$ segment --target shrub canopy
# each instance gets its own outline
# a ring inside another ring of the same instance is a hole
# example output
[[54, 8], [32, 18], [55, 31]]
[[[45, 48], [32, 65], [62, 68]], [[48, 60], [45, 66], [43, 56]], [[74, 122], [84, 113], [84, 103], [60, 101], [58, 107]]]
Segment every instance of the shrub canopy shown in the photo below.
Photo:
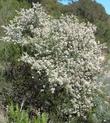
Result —
[[[40, 84], [40, 88], [38, 89], [39, 93], [40, 99], [44, 101], [43, 103], [50, 103], [51, 111], [56, 110], [58, 115], [61, 117], [66, 117], [73, 118], [73, 116], [83, 117], [83, 118], [87, 117], [88, 112], [94, 107], [93, 98], [95, 92], [99, 87], [96, 81], [97, 76], [101, 70], [101, 50], [100, 46], [96, 41], [94, 34], [96, 30], [95, 26], [89, 23], [80, 23], [76, 17], [71, 15], [72, 16], [62, 16], [58, 19], [56, 19], [47, 14], [41, 5], [37, 3], [38, 4], [33, 4], [33, 8], [29, 9], [22, 9], [20, 13], [19, 11], [17, 16], [13, 19], [8, 26], [4, 26], [6, 32], [6, 36], [2, 38], [5, 41], [16, 43], [22, 46], [23, 50], [23, 55], [19, 60], [29, 64], [31, 67], [31, 75], [32, 79], [36, 79], [39, 75], [39, 77], [36, 81], [36, 86]], [[46, 109], [46, 105], [42, 105], [44, 106], [40, 108]], [[42, 80], [43, 76], [47, 76], [43, 78], [46, 80]], [[31, 98], [32, 94], [31, 92], [30, 96]], [[45, 101], [43, 100], [45, 96]]]

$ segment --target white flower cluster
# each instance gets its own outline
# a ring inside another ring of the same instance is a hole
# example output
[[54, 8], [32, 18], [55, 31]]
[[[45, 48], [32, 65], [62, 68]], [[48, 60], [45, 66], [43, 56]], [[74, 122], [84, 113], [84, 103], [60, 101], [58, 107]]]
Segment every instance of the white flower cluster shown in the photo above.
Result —
[[[6, 31], [6, 35], [3, 39], [6, 41], [12, 41], [15, 43], [19, 43], [23, 46], [30, 46], [34, 52], [32, 55], [26, 52], [23, 53], [21, 60], [31, 65], [31, 68], [37, 70], [40, 74], [40, 71], [45, 70], [48, 76], [49, 83], [50, 87], [49, 88], [50, 92], [54, 95], [58, 85], [65, 90], [65, 98], [68, 98], [68, 102], [64, 101], [63, 100], [61, 105], [57, 105], [57, 107], [60, 111], [61, 114], [66, 114], [70, 116], [74, 115], [85, 117], [88, 111], [90, 111], [94, 105], [93, 104], [93, 98], [94, 92], [98, 87], [96, 81], [96, 77], [101, 70], [101, 62], [100, 58], [101, 56], [101, 52], [100, 45], [96, 41], [94, 34], [96, 27], [89, 23], [80, 23], [75, 16], [62, 16], [58, 19], [53, 18], [47, 14], [40, 4], [33, 4], [33, 8], [19, 12], [19, 16], [15, 17], [8, 26], [4, 27]], [[69, 102], [69, 107], [68, 105]]]

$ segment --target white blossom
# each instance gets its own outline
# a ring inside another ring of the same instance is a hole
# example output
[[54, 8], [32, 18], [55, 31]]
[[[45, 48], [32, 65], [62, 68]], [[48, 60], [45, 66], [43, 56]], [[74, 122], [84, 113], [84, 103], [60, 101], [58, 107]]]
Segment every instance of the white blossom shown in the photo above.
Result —
[[[55, 93], [57, 86], [65, 89], [67, 95], [60, 95], [66, 97], [64, 98], [68, 98], [68, 102], [62, 102], [62, 106], [58, 105], [61, 114], [69, 114], [70, 117], [76, 114], [80, 117], [80, 116], [85, 117], [87, 112], [91, 110], [93, 106], [93, 98], [95, 90], [99, 88], [94, 78], [98, 75], [101, 70], [101, 50], [100, 46], [96, 41], [94, 33], [96, 31], [96, 27], [89, 23], [80, 23], [75, 16], [62, 16], [58, 19], [53, 18], [47, 14], [43, 8], [40, 4], [34, 4], [33, 8], [26, 10], [23, 9], [15, 19], [6, 27], [4, 27], [6, 31], [6, 36], [3, 40], [12, 42], [19, 43], [23, 46], [27, 46], [28, 45], [33, 47], [34, 53], [32, 57], [30, 54], [24, 52], [21, 58], [21, 60], [25, 62], [30, 64], [32, 69], [40, 71], [44, 69], [47, 73], [50, 87], [48, 88], [52, 94], [56, 94]], [[70, 108], [68, 105], [68, 103], [72, 106]]]

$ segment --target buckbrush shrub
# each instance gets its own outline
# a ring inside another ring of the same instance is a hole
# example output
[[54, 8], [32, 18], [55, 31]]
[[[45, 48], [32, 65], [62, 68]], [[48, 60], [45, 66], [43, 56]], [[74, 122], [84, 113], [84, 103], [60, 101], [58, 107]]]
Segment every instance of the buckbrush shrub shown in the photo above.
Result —
[[[44, 70], [49, 80], [43, 83], [42, 84], [42, 89], [39, 90], [41, 96], [46, 94], [50, 95], [45, 97], [48, 103], [48, 99], [52, 103], [55, 108], [50, 109], [57, 109], [57, 115], [61, 117], [67, 117], [67, 119], [75, 118], [75, 116], [79, 117], [86, 118], [89, 111], [91, 111], [94, 106], [93, 99], [96, 90], [100, 88], [96, 81], [97, 76], [101, 71], [101, 47], [99, 43], [97, 43], [94, 34], [95, 30], [96, 32], [96, 27], [90, 23], [80, 23], [76, 17], [72, 15], [71, 16], [67, 15], [66, 16], [62, 15], [61, 17], [57, 19], [52, 17], [46, 13], [43, 7], [39, 3], [33, 4], [33, 8], [26, 10], [22, 9], [14, 19], [10, 23], [8, 26], [3, 26], [6, 32], [6, 36], [2, 38], [4, 41], [16, 43], [21, 45], [23, 49], [23, 54], [19, 60], [29, 64], [32, 71], [36, 71], [36, 74], [41, 75]], [[32, 73], [32, 79], [36, 78], [35, 74]], [[41, 79], [43, 78], [38, 78]]]

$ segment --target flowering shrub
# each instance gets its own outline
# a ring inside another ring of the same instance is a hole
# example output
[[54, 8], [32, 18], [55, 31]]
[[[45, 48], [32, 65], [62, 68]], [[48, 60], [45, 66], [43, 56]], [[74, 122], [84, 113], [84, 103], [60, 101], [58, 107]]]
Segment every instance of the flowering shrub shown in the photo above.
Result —
[[[97, 76], [101, 70], [101, 50], [100, 46], [96, 41], [94, 34], [96, 30], [95, 26], [89, 23], [80, 23], [76, 17], [71, 15], [72, 16], [61, 16], [58, 20], [48, 15], [40, 4], [33, 4], [33, 8], [26, 10], [22, 9], [21, 12], [18, 12], [19, 15], [12, 20], [8, 26], [4, 26], [6, 32], [6, 36], [2, 38], [4, 41], [13, 42], [14, 44], [19, 43], [23, 48], [23, 55], [19, 60], [29, 64], [31, 67], [31, 71], [32, 79], [36, 79], [37, 75], [41, 76], [38, 79], [38, 84], [40, 84], [39, 81], [41, 82], [41, 87], [39, 90], [39, 95], [44, 95], [46, 101], [51, 103], [50, 108], [51, 106], [51, 111], [56, 110], [58, 115], [63, 118], [66, 117], [70, 119], [75, 117], [74, 116], [86, 118], [89, 111], [94, 107], [93, 99], [94, 93], [95, 95], [95, 90], [99, 88], [96, 81]], [[42, 80], [42, 76], [45, 73], [47, 77], [46, 81], [42, 82], [39, 80]], [[45, 105], [41, 108], [45, 109]]]

